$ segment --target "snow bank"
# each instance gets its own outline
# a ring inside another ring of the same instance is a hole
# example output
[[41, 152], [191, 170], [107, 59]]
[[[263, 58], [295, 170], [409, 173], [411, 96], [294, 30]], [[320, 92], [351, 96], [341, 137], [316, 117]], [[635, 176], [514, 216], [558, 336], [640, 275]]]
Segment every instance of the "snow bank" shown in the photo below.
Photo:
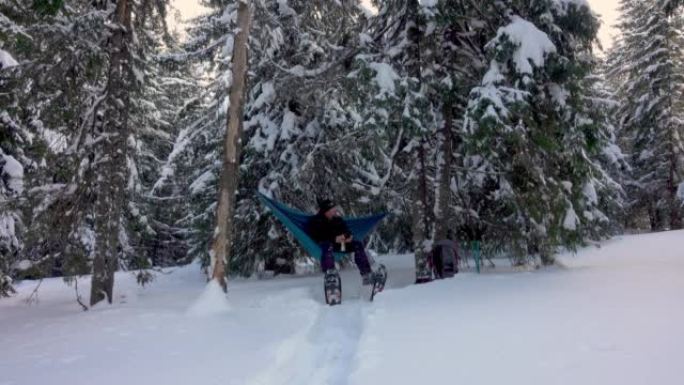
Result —
[[434, 384], [497, 384], [518, 385], [541, 384], [567, 385], [588, 384], [634, 385], [651, 384], [677, 384], [681, 382], [681, 347], [684, 342], [684, 308], [680, 305], [684, 291], [684, 258], [684, 231], [625, 237], [611, 241], [601, 247], [582, 250], [577, 256], [567, 255], [559, 256], [566, 268], [515, 274], [490, 273], [481, 275], [458, 274], [455, 278], [383, 293], [368, 311], [353, 371], [347, 385], [360, 385], [380, 383], [397, 385]]
[[231, 308], [226, 295], [223, 291], [220, 285], [216, 280], [212, 279], [207, 285], [205, 290], [200, 296], [190, 307], [187, 312], [187, 315], [201, 317], [206, 316], [219, 315], [230, 312]]
[[[216, 314], [215, 310], [229, 307], [218, 285], [208, 285], [196, 264], [160, 276], [145, 289], [137, 287], [132, 273], [117, 273], [114, 304], [98, 306], [83, 313], [74, 299], [74, 290], [59, 279], [43, 280], [37, 303], [28, 307], [24, 302], [38, 282], [19, 282], [16, 297], [0, 300], [0, 384], [84, 384], [96, 377], [100, 385], [161, 383], [165, 385], [208, 384], [272, 385], [393, 384], [502, 384], [511, 385], [552, 384], [557, 385], [602, 384], [608, 385], [677, 384], [681, 383], [681, 347], [684, 343], [684, 308], [680, 305], [684, 294], [684, 230], [617, 238], [602, 245], [559, 257], [564, 267], [513, 274], [499, 259], [496, 268], [479, 275], [463, 271], [453, 278], [424, 285], [413, 285], [415, 263], [411, 255], [385, 255], [378, 258], [390, 268], [388, 288], [371, 303], [358, 299], [362, 290], [357, 270], [343, 270], [344, 303], [336, 307], [323, 306], [322, 276], [230, 281], [230, 309], [212, 317], [188, 317], [189, 308], [204, 309], [198, 314]], [[87, 280], [79, 281], [79, 292], [88, 293], [90, 288]]]
[[[36, 301], [30, 306], [24, 302], [39, 282], [25, 281], [16, 284], [18, 295], [0, 300], [0, 339], [3, 347], [0, 351], [0, 384], [87, 384], [97, 377], [99, 385], [141, 385], [156, 383], [167, 385], [208, 384], [238, 385], [257, 384], [253, 379], [274, 365], [280, 353], [294, 364], [301, 357], [313, 358], [300, 351], [307, 348], [308, 326], [313, 324], [323, 306], [311, 297], [310, 286], [320, 288], [320, 277], [289, 280], [276, 279], [267, 281], [247, 280], [231, 280], [229, 299], [233, 310], [214, 316], [188, 316], [188, 307], [196, 303], [205, 293], [223, 303], [220, 290], [209, 289], [197, 263], [156, 276], [154, 284], [141, 288], [136, 284], [134, 275], [128, 272], [117, 273], [114, 303], [98, 305], [85, 313], [75, 301], [74, 287], [65, 285], [61, 279], [47, 279], [42, 282]], [[78, 290], [87, 302], [90, 285], [88, 277], [79, 280]], [[291, 356], [284, 349], [288, 339], [292, 339], [290, 347]], [[220, 368], [217, 372], [206, 368]]]

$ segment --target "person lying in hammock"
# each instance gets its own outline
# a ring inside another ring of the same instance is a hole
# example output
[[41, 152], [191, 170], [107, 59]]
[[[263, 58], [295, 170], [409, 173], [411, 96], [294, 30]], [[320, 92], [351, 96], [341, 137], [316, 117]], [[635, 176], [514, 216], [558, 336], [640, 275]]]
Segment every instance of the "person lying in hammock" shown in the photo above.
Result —
[[321, 266], [324, 273], [331, 269], [335, 268], [334, 252], [354, 252], [354, 258], [362, 277], [364, 286], [370, 284], [371, 266], [363, 244], [360, 240], [353, 239], [352, 234], [344, 220], [340, 217], [335, 204], [330, 199], [323, 199], [318, 201], [319, 211], [309, 221], [306, 226], [306, 232], [313, 240], [319, 244], [322, 250]]

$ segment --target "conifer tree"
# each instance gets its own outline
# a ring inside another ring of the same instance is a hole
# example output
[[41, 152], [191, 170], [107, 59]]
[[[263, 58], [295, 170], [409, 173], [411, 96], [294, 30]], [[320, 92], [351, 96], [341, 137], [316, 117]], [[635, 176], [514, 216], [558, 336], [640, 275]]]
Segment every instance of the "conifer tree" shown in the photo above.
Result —
[[665, 1], [657, 2], [655, 7], [642, 2], [621, 1], [623, 20], [619, 26], [623, 36], [617, 43], [620, 49], [612, 51], [610, 76], [617, 85], [617, 92], [622, 102], [618, 114], [622, 135], [631, 157], [633, 183], [628, 190], [632, 203], [631, 209], [635, 216], [647, 216], [651, 230], [667, 228], [675, 229], [682, 227], [682, 199], [676, 195], [680, 185], [684, 180], [684, 154], [682, 138], [682, 116], [684, 112], [682, 102], [683, 69], [682, 52], [684, 41], [682, 37], [683, 20], [680, 10], [667, 8], [673, 4]]
[[45, 76], [41, 71], [52, 71], [62, 63], [50, 64], [44, 54], [45, 46], [35, 47], [34, 42], [43, 39], [47, 40], [57, 31], [64, 31], [63, 23], [56, 22], [54, 16], [62, 9], [63, 1], [36, 1], [32, 3], [16, 2], [0, 2], [0, 46], [10, 51], [0, 50], [0, 128], [0, 196], [0, 286], [0, 295], [11, 293], [11, 276], [18, 276], [23, 271], [34, 268], [34, 261], [26, 258], [31, 207], [27, 198], [29, 189], [34, 186], [32, 175], [46, 167], [44, 158], [49, 151], [48, 141], [59, 147], [60, 138], [43, 123], [49, 113], [50, 101], [60, 96], [42, 87]]
[[145, 126], [139, 129], [154, 131], [151, 120], [144, 122], [142, 116], [154, 116], [153, 103], [145, 102], [143, 93], [135, 90], [149, 89], [146, 64], [147, 55], [159, 46], [153, 47], [154, 33], [164, 29], [165, 1], [37, 1], [27, 5], [17, 3], [2, 11], [18, 21], [10, 36], [18, 56], [29, 59], [18, 73], [15, 84], [22, 84], [8, 115], [33, 134], [34, 140], [32, 152], [36, 167], [32, 167], [29, 180], [31, 189], [25, 205], [30, 232], [23, 255], [28, 262], [40, 262], [40, 275], [62, 275], [66, 277], [86, 273], [92, 268], [94, 282], [91, 300], [92, 305], [105, 297], [112, 302], [113, 273], [120, 267], [128, 265], [138, 243], [137, 236], [145, 231], [146, 212], [135, 204], [140, 189], [137, 177], [145, 167], [136, 163], [143, 137], [130, 128], [133, 124]]
[[510, 249], [519, 263], [524, 263], [527, 255], [538, 255], [544, 264], [553, 262], [552, 254], [557, 246], [575, 247], [580, 244], [595, 222], [579, 215], [596, 203], [594, 180], [603, 170], [589, 158], [604, 147], [604, 137], [597, 135], [598, 125], [584, 114], [582, 83], [592, 69], [591, 43], [597, 38], [598, 22], [587, 6], [572, 2], [543, 1], [526, 5], [504, 2], [491, 4], [484, 14], [492, 15], [488, 22], [497, 27], [495, 35], [484, 47], [490, 64], [478, 87], [472, 91], [468, 114], [466, 167], [479, 170], [483, 174], [472, 173], [465, 181], [466, 187], [485, 199], [478, 213], [478, 220], [484, 224], [490, 246]]

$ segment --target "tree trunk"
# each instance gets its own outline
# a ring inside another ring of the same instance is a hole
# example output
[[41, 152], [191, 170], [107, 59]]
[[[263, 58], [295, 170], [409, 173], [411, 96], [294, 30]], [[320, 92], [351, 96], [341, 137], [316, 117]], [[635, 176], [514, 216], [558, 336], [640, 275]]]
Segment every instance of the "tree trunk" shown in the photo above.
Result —
[[[412, 222], [413, 242], [415, 257], [416, 283], [429, 282], [432, 278], [428, 260], [431, 247], [429, 243], [430, 230], [428, 212], [428, 197], [427, 174], [425, 148], [426, 144], [425, 133], [413, 127], [408, 127], [408, 133], [414, 128], [414, 135], [420, 138], [420, 143], [416, 150], [416, 176], [412, 182], [415, 183], [412, 210]], [[422, 69], [421, 39], [423, 31], [418, 0], [408, 0], [406, 11], [406, 33], [409, 44], [407, 45], [408, 57], [407, 69], [410, 76], [416, 82], [411, 81], [410, 93], [420, 93], [422, 85], [421, 67]]]
[[[678, 138], [676, 134], [678, 125], [673, 124], [674, 117], [670, 117], [667, 127], [668, 133], [668, 159], [669, 167], [667, 181], [667, 188], [669, 195], [668, 209], [669, 213], [669, 230], [681, 229], [682, 225], [681, 210], [677, 195], [678, 186], [675, 179], [678, 175], [678, 162], [677, 151], [675, 147], [675, 143]], [[672, 69], [668, 73], [668, 97], [669, 113], [674, 115], [675, 107], [673, 100], [674, 88], [672, 77]], [[672, 57], [672, 51], [670, 41], [670, 32], [666, 33], [666, 46], [670, 55]], [[673, 28], [674, 26], [670, 24], [669, 27]], [[670, 56], [668, 60], [673, 60]]]
[[[671, 142], [669, 144], [670, 156], [669, 163], [670, 163], [668, 179], [669, 203], [670, 225], [670, 230], [677, 230], [682, 228], [681, 207], [681, 203], [678, 198], [677, 195], [678, 186], [676, 182], [677, 168], [677, 156], [674, 144], [674, 138], [671, 138]], [[671, 136], [674, 136], [672, 132], [676, 129], [673, 127], [671, 130]]]
[[112, 304], [113, 297], [114, 275], [118, 267], [120, 247], [119, 239], [124, 203], [126, 198], [127, 168], [126, 160], [127, 152], [127, 139], [129, 135], [128, 118], [130, 99], [128, 94], [131, 74], [131, 65], [128, 45], [131, 35], [131, 4], [129, 0], [118, 0], [112, 21], [116, 26], [108, 43], [109, 47], [110, 61], [107, 85], [105, 89], [106, 95], [103, 105], [102, 120], [97, 124], [95, 132], [96, 138], [99, 143], [93, 164], [96, 169], [95, 183], [97, 196], [94, 206], [96, 240], [90, 302], [91, 306], [105, 299]]
[[435, 207], [434, 211], [435, 219], [435, 223], [434, 240], [441, 240], [447, 237], [449, 226], [450, 212], [449, 212], [451, 172], [452, 160], [452, 108], [447, 101], [443, 107], [443, 113], [445, 121], [440, 136], [441, 142], [441, 153], [438, 157], [437, 164], [437, 178], [438, 182], [435, 191]]
[[227, 291], [226, 276], [229, 270], [227, 255], [232, 246], [233, 240], [233, 219], [235, 208], [239, 174], [239, 158], [240, 160], [244, 98], [246, 83], [248, 41], [251, 18], [250, 7], [247, 0], [243, 0], [239, 2], [237, 18], [237, 26], [238, 30], [233, 47], [232, 67], [233, 81], [230, 92], [229, 101], [227, 128], [224, 144], [224, 158], [219, 183], [219, 190], [218, 203], [216, 211], [216, 226], [210, 252], [211, 260], [210, 276], [219, 282], [224, 291]]
[[428, 241], [429, 239], [430, 229], [427, 212], [428, 211], [427, 182], [427, 173], [425, 161], [425, 139], [422, 137], [418, 150], [418, 157], [417, 162], [418, 166], [418, 170], [416, 194], [414, 201], [413, 214], [413, 238], [415, 257], [416, 279], [416, 283], [422, 283], [431, 281], [432, 277], [428, 260], [431, 247]]

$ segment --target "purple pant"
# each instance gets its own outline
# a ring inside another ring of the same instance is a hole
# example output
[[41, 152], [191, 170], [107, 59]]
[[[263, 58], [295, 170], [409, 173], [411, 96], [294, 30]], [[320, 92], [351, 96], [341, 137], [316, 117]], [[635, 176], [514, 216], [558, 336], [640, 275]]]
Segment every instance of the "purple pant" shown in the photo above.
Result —
[[[353, 251], [355, 255], [355, 262], [358, 267], [361, 274], [366, 274], [371, 272], [370, 264], [367, 256], [365, 252], [363, 243], [354, 239], [353, 241], [346, 243], [346, 251], [351, 252]], [[320, 244], [323, 252], [321, 260], [321, 265], [323, 272], [335, 268], [334, 249], [334, 244], [329, 242], [325, 242]]]

